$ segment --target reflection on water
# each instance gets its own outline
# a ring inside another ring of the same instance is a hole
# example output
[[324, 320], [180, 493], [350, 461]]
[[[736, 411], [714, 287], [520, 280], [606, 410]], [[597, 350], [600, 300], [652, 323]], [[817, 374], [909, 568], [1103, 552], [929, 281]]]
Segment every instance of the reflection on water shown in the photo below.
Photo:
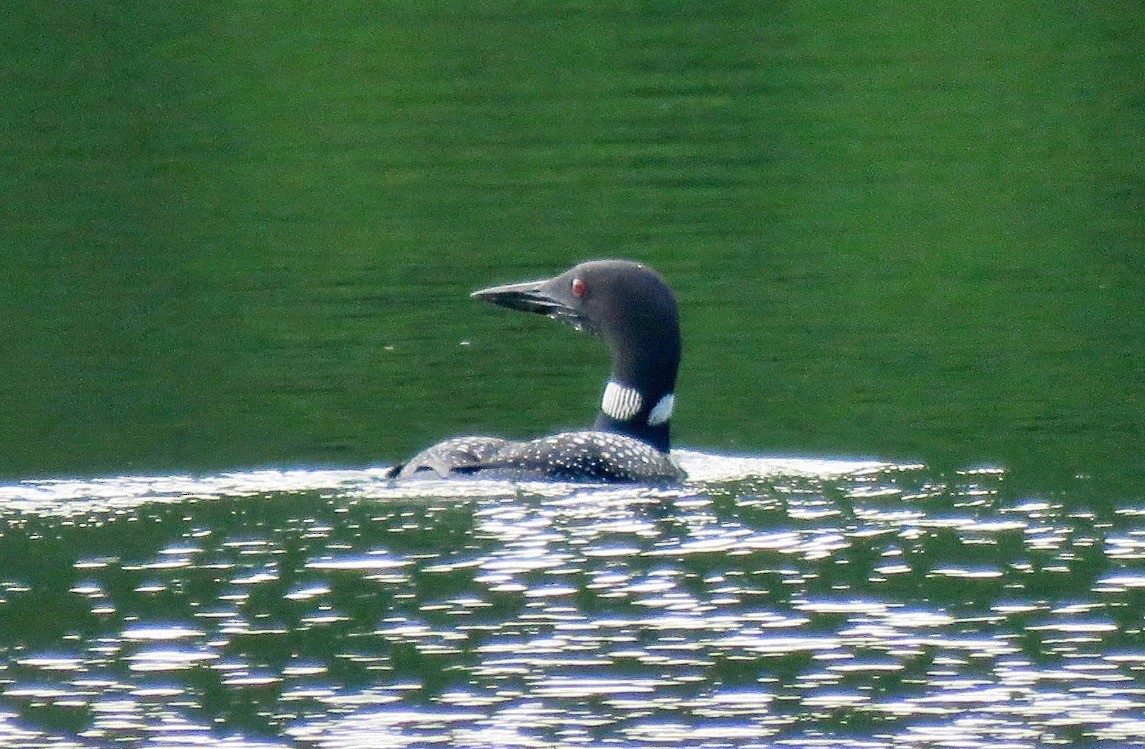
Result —
[[1145, 746], [1144, 507], [1106, 502], [1094, 507], [1070, 497], [1011, 496], [1004, 471], [988, 468], [944, 478], [919, 465], [732, 459], [682, 452], [694, 480], [679, 489], [427, 481], [399, 487], [372, 471], [259, 472], [203, 478], [170, 477], [26, 483], [0, 489], [0, 745], [20, 747], [171, 745], [381, 747], [700, 746], [963, 747], [1109, 744]]

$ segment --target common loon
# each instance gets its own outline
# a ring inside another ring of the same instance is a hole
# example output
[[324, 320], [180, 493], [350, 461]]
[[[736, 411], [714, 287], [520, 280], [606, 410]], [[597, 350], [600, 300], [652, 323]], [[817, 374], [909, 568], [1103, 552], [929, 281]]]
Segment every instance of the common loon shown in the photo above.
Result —
[[566, 432], [522, 443], [491, 437], [461, 437], [440, 442], [390, 470], [389, 476], [403, 478], [429, 470], [441, 476], [490, 472], [515, 478], [662, 483], [681, 481], [687, 475], [670, 456], [669, 424], [675, 401], [674, 392], [681, 352], [677, 303], [672, 291], [658, 273], [642, 264], [623, 260], [599, 260], [582, 263], [551, 279], [492, 287], [472, 292], [472, 296], [511, 309], [545, 315], [602, 337], [609, 346], [613, 368], [603, 394], [600, 411], [592, 430]]

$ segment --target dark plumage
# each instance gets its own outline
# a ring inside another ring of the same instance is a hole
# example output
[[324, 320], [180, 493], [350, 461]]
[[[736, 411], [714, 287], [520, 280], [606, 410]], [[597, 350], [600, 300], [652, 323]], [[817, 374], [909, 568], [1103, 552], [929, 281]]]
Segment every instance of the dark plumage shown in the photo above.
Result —
[[474, 292], [472, 296], [515, 310], [543, 314], [602, 337], [610, 347], [612, 371], [593, 430], [569, 432], [522, 443], [490, 437], [461, 437], [438, 443], [391, 470], [390, 476], [409, 477], [426, 470], [442, 476], [490, 471], [512, 477], [649, 482], [681, 481], [686, 475], [669, 455], [669, 423], [674, 404], [674, 390], [681, 352], [677, 305], [674, 295], [658, 273], [638, 263], [621, 260], [600, 260], [583, 263], [552, 279], [494, 287]]

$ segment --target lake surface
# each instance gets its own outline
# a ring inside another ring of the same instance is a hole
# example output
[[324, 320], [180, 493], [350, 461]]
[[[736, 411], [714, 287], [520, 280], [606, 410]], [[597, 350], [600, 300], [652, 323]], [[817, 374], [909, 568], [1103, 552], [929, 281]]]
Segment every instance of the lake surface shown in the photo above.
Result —
[[1014, 491], [1005, 471], [990, 467], [943, 476], [924, 466], [852, 461], [730, 458], [683, 451], [677, 455], [692, 477], [680, 488], [434, 480], [393, 483], [380, 470], [263, 472], [22, 483], [0, 487], [0, 743], [7, 747], [123, 746], [484, 747], [946, 747], [1145, 746], [1145, 504], [1095, 500], [1080, 484], [1075, 494], [1029, 495]]
[[[69, 3], [29, 0], [6, 7], [0, 47], [0, 746], [613, 747], [1012, 747], [1142, 745], [1145, 453], [1145, 4], [1131, 0], [948, 2], [437, 0], [338, 3]], [[483, 433], [524, 439], [593, 423], [608, 365], [600, 341], [467, 298], [474, 288], [550, 276], [594, 257], [629, 257], [659, 269], [679, 295], [685, 348], [672, 435], [693, 478], [678, 489], [456, 482], [388, 483], [379, 470], [446, 436]]]
[[592, 423], [605, 375], [605, 354], [597, 342], [468, 299], [476, 287], [549, 276], [590, 257], [629, 257], [659, 268], [680, 295], [685, 350], [674, 433], [683, 447], [757, 455], [863, 455], [953, 469], [1002, 464], [1041, 489], [1069, 484], [1077, 474], [1145, 485], [1145, 125], [1141, 3], [1111, 2], [848, 4], [813, 2], [345, 2], [337, 13], [293, 4], [142, 3], [85, 7], [33, 0], [19, 3], [0, 30], [0, 381], [3, 387], [0, 474], [9, 479], [393, 463], [446, 436], [486, 432], [522, 438]]

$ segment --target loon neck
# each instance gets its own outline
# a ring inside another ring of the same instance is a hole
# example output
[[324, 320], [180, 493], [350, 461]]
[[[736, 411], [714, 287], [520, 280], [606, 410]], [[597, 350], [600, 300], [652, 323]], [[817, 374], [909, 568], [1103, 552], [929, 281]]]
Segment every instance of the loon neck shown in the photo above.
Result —
[[599, 430], [628, 435], [645, 442], [663, 452], [668, 452], [670, 445], [670, 419], [674, 406], [674, 392], [661, 392], [629, 386], [612, 379], [607, 384], [602, 398], [601, 411], [593, 427]]

